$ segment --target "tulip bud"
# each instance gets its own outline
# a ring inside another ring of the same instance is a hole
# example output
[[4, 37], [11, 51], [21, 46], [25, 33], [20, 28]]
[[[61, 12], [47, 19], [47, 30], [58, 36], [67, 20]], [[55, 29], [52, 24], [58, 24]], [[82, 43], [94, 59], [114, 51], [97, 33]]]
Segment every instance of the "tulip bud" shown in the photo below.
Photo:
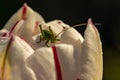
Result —
[[[60, 20], [56, 20], [46, 23], [40, 15], [29, 7], [27, 4], [24, 4], [23, 7], [18, 10], [10, 19], [5, 26], [4, 29], [0, 30], [0, 80], [102, 80], [103, 69], [102, 48], [101, 42], [98, 30], [96, 28], [92, 22], [89, 18], [88, 23], [84, 33], [84, 37], [77, 31], [72, 27], [71, 27]], [[51, 43], [52, 44], [48, 48], [47, 43]], [[40, 40], [38, 43], [35, 41]]]

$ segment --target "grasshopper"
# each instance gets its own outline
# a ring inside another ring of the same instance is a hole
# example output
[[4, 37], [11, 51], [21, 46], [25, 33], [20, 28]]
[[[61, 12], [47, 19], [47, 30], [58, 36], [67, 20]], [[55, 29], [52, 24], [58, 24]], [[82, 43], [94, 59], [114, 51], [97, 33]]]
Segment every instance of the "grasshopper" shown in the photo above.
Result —
[[[59, 41], [61, 40], [57, 38], [60, 34], [69, 29], [75, 27], [87, 25], [87, 23], [82, 23], [84, 24], [78, 24], [73, 26], [69, 28], [67, 28], [63, 27], [63, 30], [57, 34], [54, 33], [50, 26], [49, 27], [48, 31], [47, 29], [45, 29], [43, 30], [41, 25], [39, 25], [41, 33], [40, 37], [40, 41], [36, 43], [40, 43], [41, 41], [45, 41], [45, 44], [47, 47], [51, 46], [47, 43], [52, 43], [50, 44], [57, 42], [55, 41]], [[99, 23], [95, 23], [95, 25], [102, 25]]]
[[47, 43], [56, 43], [54, 42], [59, 41], [61, 40], [56, 38], [60, 35], [56, 35], [53, 31], [49, 25], [49, 29], [48, 30], [46, 29], [43, 30], [41, 25], [39, 26], [40, 28], [41, 33], [40, 37], [40, 41], [38, 43], [42, 41], [45, 41], [45, 45], [49, 47], [50, 45]]

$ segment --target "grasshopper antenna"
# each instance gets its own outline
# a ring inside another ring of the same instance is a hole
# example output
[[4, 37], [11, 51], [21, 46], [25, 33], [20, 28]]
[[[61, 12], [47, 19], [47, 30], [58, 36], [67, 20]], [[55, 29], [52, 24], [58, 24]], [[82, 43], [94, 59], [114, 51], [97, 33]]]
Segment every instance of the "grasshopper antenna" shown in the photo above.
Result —
[[[62, 26], [63, 28], [64, 29], [55, 36], [57, 37], [63, 32], [71, 28], [80, 27], [81, 26], [85, 26], [89, 23], [81, 23], [83, 24], [78, 24], [74, 25], [69, 28], [64, 28], [66, 27]], [[100, 23], [94, 23], [94, 25], [98, 25], [98, 26], [102, 24]]]
[[[83, 24], [78, 24], [71, 26], [74, 27], [85, 26], [89, 23], [81, 23]], [[101, 25], [101, 23], [94, 23], [94, 25]]]

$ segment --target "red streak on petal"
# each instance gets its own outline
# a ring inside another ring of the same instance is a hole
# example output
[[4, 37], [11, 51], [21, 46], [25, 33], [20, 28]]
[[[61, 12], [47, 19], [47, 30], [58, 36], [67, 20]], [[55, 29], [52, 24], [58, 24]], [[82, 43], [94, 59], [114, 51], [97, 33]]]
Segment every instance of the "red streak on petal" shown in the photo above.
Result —
[[57, 23], [61, 25], [63, 28], [64, 29], [66, 29], [66, 27], [64, 26], [62, 21], [61, 20], [57, 20]]
[[37, 20], [35, 23], [35, 27], [37, 27], [39, 23]]
[[78, 77], [76, 80], [80, 80]]
[[2, 37], [3, 37], [7, 36], [7, 33], [2, 33]]
[[19, 38], [27, 43], [25, 39], [23, 37], [19, 36]]
[[22, 11], [22, 15], [21, 19], [25, 19], [25, 18], [27, 11], [27, 4], [24, 4], [23, 7]]
[[57, 23], [60, 24], [63, 22], [59, 20], [58, 21], [57, 19]]
[[23, 37], [19, 36], [20, 39], [29, 45], [28, 43]]
[[38, 28], [39, 22], [37, 20], [35, 23], [33, 34], [34, 35], [39, 33], [39, 29]]
[[60, 65], [58, 58], [57, 51], [55, 46], [53, 46], [52, 49], [54, 57], [54, 58], [56, 69], [57, 80], [62, 80], [62, 75]]
[[19, 21], [17, 21], [11, 29], [9, 34], [11, 34], [14, 30]]
[[91, 18], [89, 19], [88, 20], [88, 24], [91, 24], [93, 28], [95, 31], [96, 34], [97, 32], [97, 31], [94, 24], [93, 23]]
[[37, 20], [35, 23], [35, 27], [34, 25], [35, 28], [33, 29], [37, 30], [39, 23]]

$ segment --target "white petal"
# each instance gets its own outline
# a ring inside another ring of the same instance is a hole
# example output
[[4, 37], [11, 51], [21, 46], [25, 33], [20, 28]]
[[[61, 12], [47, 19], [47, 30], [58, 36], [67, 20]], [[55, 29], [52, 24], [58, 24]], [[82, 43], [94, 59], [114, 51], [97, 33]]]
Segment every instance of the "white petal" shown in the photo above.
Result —
[[6, 51], [10, 38], [6, 37], [0, 37], [0, 67], [1, 69], [1, 64], [2, 62], [1, 61], [5, 54], [4, 54]]
[[24, 20], [22, 19], [19, 21], [13, 26], [10, 31], [12, 30], [12, 28], [14, 28], [12, 32], [13, 34], [17, 34], [19, 31], [24, 22]]
[[4, 29], [0, 30], [0, 53], [1, 53], [3, 49], [6, 49], [10, 39], [8, 36], [8, 31]]
[[12, 41], [9, 47], [8, 54], [9, 59], [10, 63], [11, 71], [11, 75], [12, 79], [10, 80], [36, 80], [35, 76], [33, 72], [30, 68], [26, 66], [26, 59], [32, 54], [33, 54], [34, 51], [33, 50], [27, 43], [26, 45], [26, 42], [22, 40], [18, 37], [13, 37]]
[[[81, 34], [73, 28], [72, 27], [71, 29], [70, 26], [64, 23], [63, 21], [59, 20], [53, 20], [55, 21], [48, 22], [47, 25], [50, 26], [51, 26], [52, 30], [57, 34], [61, 32], [62, 30], [63, 32], [57, 37], [60, 37], [60, 42], [62, 43], [69, 44], [73, 44], [71, 45], [75, 44], [75, 43], [79, 38], [81, 40], [81, 44], [83, 42], [83, 38]], [[67, 27], [68, 29], [69, 27], [70, 29], [63, 31], [63, 29], [67, 29]]]
[[[78, 46], [79, 50], [78, 52], [74, 51], [76, 50], [72, 45], [62, 44], [58, 44], [60, 45], [56, 45], [56, 47], [55, 47], [57, 52], [55, 53], [54, 54], [53, 47], [48, 47], [50, 48], [46, 47], [40, 48], [36, 51], [35, 52], [35, 53], [28, 58], [27, 61], [28, 66], [35, 72], [37, 79], [44, 80], [56, 80], [56, 78], [62, 77], [62, 80], [75, 80], [80, 79], [78, 75], [79, 75], [80, 69], [79, 64], [80, 66], [80, 46], [79, 48]], [[57, 60], [54, 58], [56, 58], [55, 54], [57, 55], [58, 63]], [[62, 75], [63, 76], [57, 75], [57, 70], [58, 72], [58, 73]], [[57, 67], [56, 65], [57, 63]], [[61, 71], [58, 71], [59, 70]]]
[[73, 46], [72, 45], [60, 44], [61, 45], [56, 46], [57, 53], [59, 61], [61, 68], [62, 76], [63, 80], [76, 80], [77, 76], [76, 68], [77, 64], [75, 63], [80, 61], [76, 61], [75, 56], [76, 54]]
[[35, 26], [36, 18], [34, 17], [30, 17], [26, 19], [18, 32], [17, 35], [21, 36], [23, 38], [27, 41], [32, 39], [34, 27]]
[[[21, 27], [17, 33], [17, 35], [21, 37], [34, 49], [36, 49], [42, 45], [40, 42], [40, 44], [36, 43], [36, 40], [32, 38], [34, 37], [32, 36], [36, 35], [34, 33], [38, 34], [40, 29], [39, 30], [39, 26], [36, 27], [35, 25], [36, 23], [36, 18], [34, 17], [30, 17], [26, 19], [24, 23], [23, 23]], [[34, 29], [37, 28], [36, 30]], [[41, 24], [43, 25], [45, 24]], [[44, 26], [44, 27], [45, 27], [46, 26]], [[37, 32], [34, 32], [35, 31]]]
[[[36, 80], [35, 76], [34, 75], [34, 74], [30, 68], [26, 66], [26, 62], [25, 61], [27, 57], [28, 57], [34, 52], [31, 47], [27, 44], [26, 43], [26, 42], [22, 40], [18, 37], [13, 37], [13, 38], [9, 36], [4, 36], [6, 35], [0, 37], [0, 71], [5, 71], [0, 74], [0, 79], [5, 80], [25, 80], [27, 79], [32, 80]], [[4, 77], [4, 78], [2, 77], [3, 75]]]
[[52, 49], [47, 47], [46, 48], [42, 47], [44, 48], [41, 48], [36, 51], [35, 52], [35, 53], [28, 58], [27, 61], [28, 66], [33, 70], [36, 75], [37, 79], [38, 80], [56, 80], [56, 76], [55, 73], [56, 75], [55, 70], [54, 61], [53, 57], [54, 58], [52, 53]]
[[32, 46], [33, 49], [35, 49], [41, 46], [43, 44], [39, 43], [41, 44], [38, 44], [36, 42], [32, 37], [37, 34], [40, 33], [39, 24], [40, 24], [44, 25], [45, 23], [42, 17], [40, 16], [42, 15], [40, 15], [29, 7], [29, 6], [26, 5], [28, 4], [24, 4], [22, 8], [21, 8], [13, 15], [4, 28], [10, 30], [10, 33], [17, 35], [21, 37], [31, 46]]
[[80, 60], [81, 64], [80, 71], [81, 69], [80, 74], [81, 79], [86, 80], [102, 80], [102, 66], [103, 68], [102, 59], [102, 49], [101, 42], [99, 34], [97, 30], [91, 21], [91, 18], [90, 20], [89, 18], [87, 27], [85, 31], [85, 36], [84, 34], [85, 38], [84, 41], [82, 45], [81, 54], [81, 58]]
[[[69, 25], [65, 24], [63, 21], [59, 20], [54, 20], [47, 23], [47, 25], [51, 27], [51, 28], [54, 32], [56, 34], [60, 33], [62, 31], [64, 27], [65, 28], [69, 28]], [[61, 35], [62, 34], [60, 34], [60, 35]]]
[[7, 37], [8, 37], [9, 34], [8, 31], [9, 30], [3, 29], [1, 30], [0, 31], [0, 38]]
[[62, 36], [61, 34], [61, 40], [60, 38], [62, 44], [63, 43], [70, 44], [74, 45], [78, 39], [79, 41], [80, 39], [81, 43], [83, 42], [83, 38], [81, 34], [76, 30], [73, 28], [71, 28], [63, 32]]

